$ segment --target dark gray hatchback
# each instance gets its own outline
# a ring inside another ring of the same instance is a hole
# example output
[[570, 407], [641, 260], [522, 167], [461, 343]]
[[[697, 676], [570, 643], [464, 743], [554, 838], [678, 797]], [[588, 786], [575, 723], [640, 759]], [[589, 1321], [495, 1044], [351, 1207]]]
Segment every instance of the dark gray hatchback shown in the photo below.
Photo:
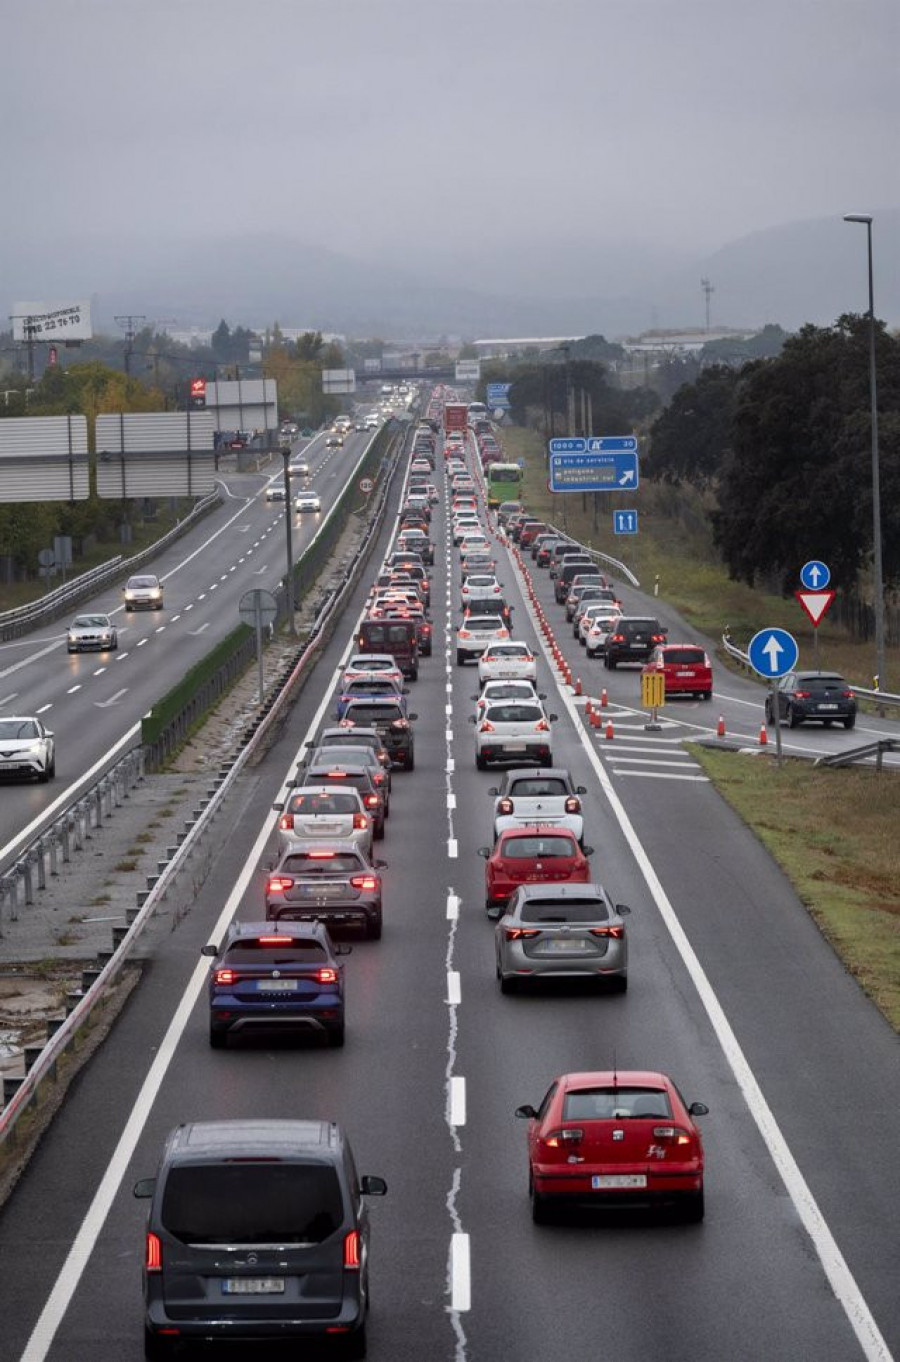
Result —
[[328, 1339], [341, 1357], [365, 1357], [368, 1302], [369, 1221], [364, 1195], [383, 1195], [388, 1188], [381, 1177], [358, 1177], [348, 1141], [335, 1122], [252, 1119], [181, 1124], [168, 1135], [156, 1177], [136, 1183], [135, 1196], [150, 1198], [143, 1277], [145, 1304], [145, 1357], [156, 1360], [176, 1356], [182, 1344], [205, 1340]]

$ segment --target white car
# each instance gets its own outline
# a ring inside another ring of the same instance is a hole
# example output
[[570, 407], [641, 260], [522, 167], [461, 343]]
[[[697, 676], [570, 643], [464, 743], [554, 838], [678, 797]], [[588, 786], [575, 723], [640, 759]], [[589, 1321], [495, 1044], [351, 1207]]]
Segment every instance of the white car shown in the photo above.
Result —
[[464, 606], [468, 606], [481, 600], [502, 594], [502, 587], [496, 576], [492, 573], [470, 573], [465, 579], [461, 588], [461, 598]]
[[307, 460], [296, 460], [290, 464], [290, 471], [292, 475], [303, 477], [310, 477], [310, 466]]
[[493, 680], [484, 683], [479, 695], [473, 697], [476, 702], [476, 717], [480, 718], [485, 708], [490, 704], [502, 700], [528, 700], [543, 701], [547, 695], [537, 693], [534, 682], [524, 680]]
[[78, 653], [86, 650], [101, 651], [116, 650], [118, 646], [116, 628], [107, 614], [78, 614], [69, 627], [67, 635], [67, 653]]
[[321, 511], [321, 503], [319, 495], [311, 490], [296, 494], [294, 500], [294, 510], [297, 512], [313, 512], [317, 513]]
[[479, 717], [473, 716], [472, 721], [475, 726], [476, 767], [481, 770], [486, 769], [489, 762], [496, 760], [530, 761], [545, 766], [552, 765], [551, 726], [558, 716], [546, 714], [539, 699], [532, 700], [499, 700], [487, 705]]
[[45, 783], [55, 775], [55, 745], [54, 734], [46, 728], [39, 718], [30, 716], [2, 716], [0, 720], [0, 775], [35, 775], [40, 782]]
[[309, 785], [292, 789], [284, 803], [276, 803], [273, 807], [279, 814], [277, 837], [277, 852], [279, 856], [302, 842], [345, 841], [357, 846], [368, 856], [372, 855], [374, 831], [373, 819], [367, 814], [360, 791], [352, 786], [325, 786]]
[[483, 528], [476, 512], [465, 511], [453, 516], [452, 524], [452, 539], [456, 546], [470, 534], [483, 534]]
[[588, 657], [596, 657], [605, 651], [609, 636], [616, 626], [621, 617], [619, 613], [611, 614], [598, 614], [593, 619], [585, 640], [586, 653]]
[[514, 768], [505, 772], [499, 787], [489, 791], [495, 798], [493, 820], [493, 833], [495, 841], [502, 831], [516, 827], [536, 825], [557, 825], [567, 828], [582, 844], [584, 831], [581, 798], [587, 792], [584, 786], [575, 786], [568, 771], [563, 768]]
[[269, 484], [266, 489], [266, 502], [281, 502], [285, 501], [285, 491], [283, 483], [280, 477], [279, 479]]
[[457, 631], [456, 638], [456, 657], [457, 665], [463, 665], [470, 660], [478, 660], [483, 652], [495, 644], [509, 639], [509, 632], [497, 615], [488, 615], [480, 616], [473, 614], [464, 618]]
[[129, 577], [123, 589], [126, 613], [139, 609], [148, 609], [159, 610], [163, 608], [164, 587], [159, 578], [153, 574], [140, 574]]
[[536, 678], [536, 659], [527, 643], [511, 640], [493, 646], [480, 657], [478, 665], [479, 680], [483, 682], [498, 679], [520, 679], [534, 682]]
[[405, 683], [402, 672], [392, 654], [355, 654], [349, 660], [342, 675], [341, 688], [351, 681], [366, 677], [376, 676], [393, 680], [400, 689]]
[[573, 624], [575, 636], [583, 646], [586, 644], [587, 636], [593, 621], [600, 616], [608, 616], [613, 613], [608, 600], [590, 601], [576, 613]]
[[472, 553], [484, 553], [486, 554], [490, 552], [490, 544], [484, 533], [468, 533], [460, 542], [458, 546], [460, 550], [461, 557], [465, 557]]

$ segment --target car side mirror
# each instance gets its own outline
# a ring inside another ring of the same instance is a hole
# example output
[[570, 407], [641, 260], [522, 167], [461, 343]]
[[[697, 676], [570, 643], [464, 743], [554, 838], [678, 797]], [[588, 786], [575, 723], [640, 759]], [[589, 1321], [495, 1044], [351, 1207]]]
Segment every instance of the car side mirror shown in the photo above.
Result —
[[401, 688], [401, 694], [408, 695], [410, 692], [410, 688], [405, 686]]
[[491, 853], [491, 849], [487, 846], [478, 848], [477, 853], [480, 856], [486, 859], [490, 857]]
[[408, 720], [411, 722], [418, 720], [418, 714], [413, 712], [412, 712], [407, 715]]
[[219, 954], [219, 949], [213, 942], [200, 947], [200, 952], [201, 956], [210, 957], [214, 958]]
[[478, 721], [477, 720], [476, 716], [469, 716], [468, 721], [470, 724], [474, 724]]
[[516, 1108], [514, 1113], [517, 1118], [524, 1119], [536, 1119], [537, 1113], [533, 1106], [529, 1104], [525, 1104]]
[[360, 1178], [360, 1184], [361, 1192], [365, 1195], [382, 1196], [386, 1194], [388, 1189], [386, 1180], [380, 1176], [370, 1175], [365, 1175]]
[[375, 869], [379, 869], [380, 870], [389, 868], [389, 863], [383, 860], [375, 860], [373, 863]]
[[705, 1103], [697, 1101], [692, 1103], [688, 1109], [691, 1116], [701, 1116], [709, 1114], [709, 1108]]
[[147, 1199], [152, 1197], [155, 1191], [156, 1177], [139, 1179], [134, 1185], [133, 1190], [133, 1195], [139, 1199]]
[[499, 787], [489, 787], [488, 794], [492, 796], [499, 796]]
[[347, 944], [339, 944], [334, 947], [334, 955], [339, 956], [348, 955], [352, 953], [353, 947]]
[[538, 693], [538, 698], [542, 700], [546, 700], [547, 698], [547, 694], [545, 693]]
[[558, 721], [558, 716], [552, 712], [548, 717], [550, 723]]
[[587, 793], [586, 787], [580, 785], [576, 787], [576, 792], [579, 796]]
[[492, 921], [497, 921], [504, 915], [504, 908], [501, 906], [495, 905], [486, 910], [488, 918]]
[[583, 849], [583, 853], [585, 857], [589, 857], [593, 855], [595, 848], [586, 845]]
[[632, 910], [628, 904], [616, 904], [615, 909], [616, 913], [621, 916], [630, 914]]
[[284, 802], [277, 802], [272, 804], [272, 811], [282, 812], [284, 808]]

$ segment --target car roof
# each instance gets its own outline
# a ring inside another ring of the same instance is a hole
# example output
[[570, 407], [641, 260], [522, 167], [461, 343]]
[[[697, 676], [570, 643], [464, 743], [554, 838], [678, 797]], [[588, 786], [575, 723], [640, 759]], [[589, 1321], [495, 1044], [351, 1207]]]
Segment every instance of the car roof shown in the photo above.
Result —
[[586, 1071], [569, 1073], [560, 1076], [558, 1080], [563, 1090], [594, 1086], [634, 1086], [660, 1087], [670, 1089], [674, 1086], [669, 1078], [661, 1072], [633, 1070], [608, 1070], [604, 1071]]
[[518, 890], [523, 899], [569, 900], [580, 901], [588, 899], [605, 900], [607, 896], [602, 886], [597, 883], [567, 884], [548, 884], [519, 885]]
[[296, 940], [311, 939], [323, 939], [330, 945], [330, 938], [324, 924], [318, 921], [302, 922], [285, 920], [275, 923], [268, 921], [232, 921], [226, 939], [227, 944], [242, 938], [258, 938], [262, 936], [290, 936]]
[[336, 1123], [316, 1120], [282, 1120], [250, 1118], [237, 1120], [192, 1122], [178, 1126], [171, 1134], [167, 1153], [170, 1159], [177, 1162], [206, 1161], [210, 1156], [235, 1157], [266, 1154], [289, 1157], [303, 1151], [315, 1151], [318, 1156], [335, 1157], [343, 1141]]
[[553, 778], [571, 781], [570, 772], [565, 768], [541, 767], [517, 768], [507, 769], [503, 774], [503, 783], [509, 783], [521, 779], [536, 779]]
[[514, 839], [520, 839], [530, 837], [560, 837], [574, 842], [576, 839], [573, 831], [561, 823], [537, 823], [525, 824], [504, 829], [500, 832], [499, 841], [503, 842]]

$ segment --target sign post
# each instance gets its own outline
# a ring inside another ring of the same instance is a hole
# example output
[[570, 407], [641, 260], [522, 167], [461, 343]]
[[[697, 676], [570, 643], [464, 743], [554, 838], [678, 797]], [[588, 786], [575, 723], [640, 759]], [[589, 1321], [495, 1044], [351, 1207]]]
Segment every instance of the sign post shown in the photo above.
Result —
[[[783, 629], [772, 627], [761, 630], [754, 635], [748, 646], [748, 656], [751, 665], [758, 674], [773, 682], [793, 670], [799, 655], [799, 648], [795, 638]], [[780, 763], [782, 756], [780, 721], [777, 690], [773, 683], [771, 689], [772, 703], [771, 707], [776, 739], [776, 759]]]
[[831, 578], [830, 568], [820, 560], [810, 560], [801, 567], [800, 578], [804, 591], [796, 591], [795, 596], [812, 622], [814, 629], [814, 654], [816, 671], [820, 671], [818, 625], [831, 605], [836, 593], [826, 590]]
[[264, 702], [264, 685], [262, 635], [263, 626], [273, 624], [278, 609], [274, 596], [268, 591], [261, 589], [253, 589], [244, 593], [239, 604], [239, 614], [243, 623], [255, 628], [258, 669], [259, 702], [261, 706]]

